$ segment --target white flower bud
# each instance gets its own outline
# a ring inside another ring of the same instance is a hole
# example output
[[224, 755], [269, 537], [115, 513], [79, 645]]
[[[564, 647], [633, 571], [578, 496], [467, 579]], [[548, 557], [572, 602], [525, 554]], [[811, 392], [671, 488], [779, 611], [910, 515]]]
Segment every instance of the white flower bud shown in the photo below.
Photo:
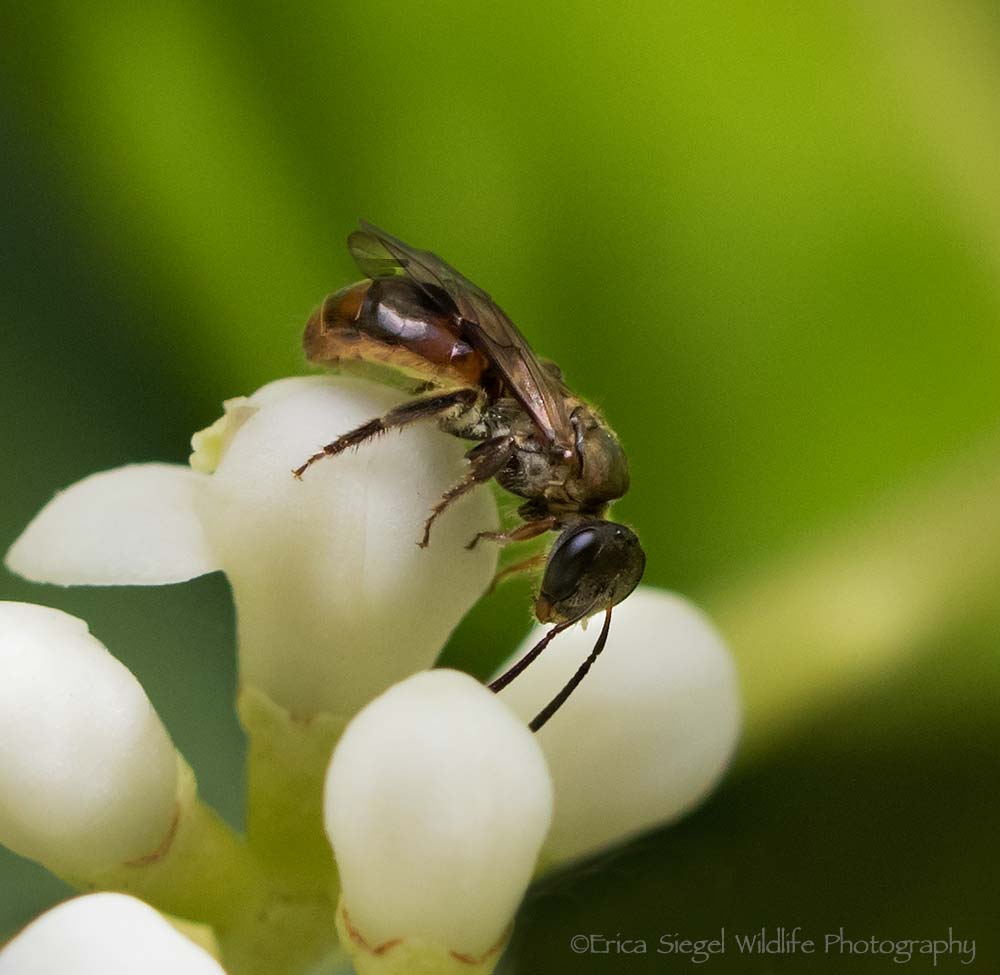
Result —
[[[701, 801], [719, 780], [735, 749], [740, 729], [740, 704], [736, 668], [727, 647], [705, 616], [690, 603], [671, 593], [642, 586], [615, 609], [607, 646], [579, 687], [537, 735], [550, 767], [558, 799], [553, 824], [542, 856], [550, 864], [581, 857], [677, 818]], [[499, 695], [527, 721], [558, 692], [592, 650], [597, 632], [576, 627], [557, 637], [531, 665]], [[537, 627], [503, 669], [533, 647], [544, 631]]]
[[60, 875], [85, 876], [151, 854], [169, 834], [176, 811], [178, 758], [172, 743], [137, 680], [89, 632], [85, 623], [54, 608], [0, 601], [0, 842], [20, 854], [41, 862]]
[[209, 954], [183, 936], [153, 909], [137, 899], [122, 894], [98, 893], [72, 899], [52, 909], [31, 923], [0, 952], [0, 975], [148, 975], [224, 975], [223, 969]]
[[351, 935], [348, 947], [367, 946], [361, 955], [383, 957], [390, 972], [396, 948], [412, 942], [440, 947], [447, 957], [481, 958], [501, 943], [527, 886], [551, 817], [552, 789], [544, 759], [530, 731], [495, 696], [471, 677], [454, 671], [435, 670], [413, 676], [391, 688], [355, 716], [335, 750], [326, 781], [325, 819], [342, 879], [342, 911]]
[[250, 397], [228, 401], [224, 418], [194, 437], [193, 469], [165, 464], [136, 465], [94, 475], [54, 497], [7, 553], [8, 568], [33, 580], [63, 584], [156, 584], [181, 581], [221, 568], [229, 575], [237, 607], [242, 684], [254, 686], [297, 718], [324, 711], [347, 717], [394, 681], [432, 664], [455, 626], [488, 586], [496, 568], [497, 548], [486, 543], [469, 552], [465, 546], [477, 532], [497, 528], [496, 506], [489, 487], [479, 487], [457, 501], [435, 522], [427, 549], [417, 547], [432, 507], [467, 471], [462, 457], [469, 445], [440, 431], [432, 420], [420, 422], [313, 465], [299, 482], [290, 473], [323, 444], [396, 406], [406, 396], [387, 386], [335, 375], [275, 381]]
[[427, 550], [417, 547], [430, 509], [463, 474], [466, 445], [426, 422], [384, 435], [363, 446], [314, 464], [299, 482], [289, 473], [323, 444], [390, 409], [405, 397], [389, 387], [342, 377], [284, 379], [261, 389], [248, 402], [257, 409], [249, 416], [244, 402], [236, 430], [198, 503], [209, 540], [232, 585], [237, 606], [243, 683], [263, 689], [274, 702], [299, 715], [327, 711], [348, 716], [396, 680], [432, 664], [454, 627], [488, 586], [496, 567], [496, 548], [486, 544], [468, 552], [464, 546], [477, 532], [497, 527], [496, 507], [489, 488], [479, 488], [447, 510], [435, 524]]

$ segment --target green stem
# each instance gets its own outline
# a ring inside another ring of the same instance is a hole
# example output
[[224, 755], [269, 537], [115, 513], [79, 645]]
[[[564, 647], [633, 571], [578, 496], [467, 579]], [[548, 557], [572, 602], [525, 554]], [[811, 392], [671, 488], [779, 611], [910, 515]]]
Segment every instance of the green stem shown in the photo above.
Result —
[[248, 766], [248, 843], [267, 878], [268, 895], [244, 930], [223, 945], [228, 965], [243, 975], [294, 973], [310, 969], [337, 950], [334, 915], [338, 892], [336, 869], [323, 823], [323, 787], [330, 756], [349, 719], [321, 713], [300, 721], [253, 686], [242, 688], [237, 709], [249, 743]]
[[254, 687], [244, 687], [239, 695], [238, 712], [249, 741], [248, 772], [248, 842], [272, 880], [289, 894], [323, 892], [328, 896], [335, 878], [335, 868], [323, 821], [323, 790], [326, 771], [335, 744], [349, 720], [323, 713], [299, 720]]

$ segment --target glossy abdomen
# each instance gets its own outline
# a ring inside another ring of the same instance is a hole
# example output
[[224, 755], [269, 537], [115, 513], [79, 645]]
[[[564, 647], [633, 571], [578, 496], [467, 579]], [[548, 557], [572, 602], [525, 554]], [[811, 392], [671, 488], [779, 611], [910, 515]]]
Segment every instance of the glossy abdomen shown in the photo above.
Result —
[[404, 277], [361, 281], [328, 297], [307, 323], [304, 344], [308, 359], [319, 364], [333, 365], [358, 361], [391, 367], [406, 375], [445, 386], [477, 385], [487, 367], [486, 359], [460, 336], [456, 319], [437, 308], [419, 287]]

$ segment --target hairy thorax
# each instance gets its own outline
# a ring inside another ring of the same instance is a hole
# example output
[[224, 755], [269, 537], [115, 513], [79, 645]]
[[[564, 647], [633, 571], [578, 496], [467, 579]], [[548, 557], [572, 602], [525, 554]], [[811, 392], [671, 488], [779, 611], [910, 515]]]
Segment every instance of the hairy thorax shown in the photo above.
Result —
[[573, 418], [577, 433], [576, 443], [571, 451], [555, 451], [533, 432], [518, 441], [518, 447], [511, 461], [496, 477], [502, 486], [516, 495], [539, 502], [525, 510], [539, 517], [550, 514], [563, 515], [566, 521], [601, 516], [610, 502], [625, 495], [629, 485], [627, 458], [618, 441], [599, 417], [585, 405], [581, 404], [574, 410]]

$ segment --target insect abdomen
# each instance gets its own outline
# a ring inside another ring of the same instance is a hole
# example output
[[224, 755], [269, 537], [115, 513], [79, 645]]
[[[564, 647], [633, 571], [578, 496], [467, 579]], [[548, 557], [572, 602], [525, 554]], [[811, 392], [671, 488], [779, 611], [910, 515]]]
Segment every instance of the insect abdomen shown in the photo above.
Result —
[[304, 344], [308, 360], [329, 366], [353, 360], [389, 366], [408, 375], [446, 385], [477, 385], [487, 367], [485, 358], [460, 337], [455, 320], [428, 305], [427, 297], [407, 279], [392, 278], [358, 282], [328, 297], [307, 323]]

